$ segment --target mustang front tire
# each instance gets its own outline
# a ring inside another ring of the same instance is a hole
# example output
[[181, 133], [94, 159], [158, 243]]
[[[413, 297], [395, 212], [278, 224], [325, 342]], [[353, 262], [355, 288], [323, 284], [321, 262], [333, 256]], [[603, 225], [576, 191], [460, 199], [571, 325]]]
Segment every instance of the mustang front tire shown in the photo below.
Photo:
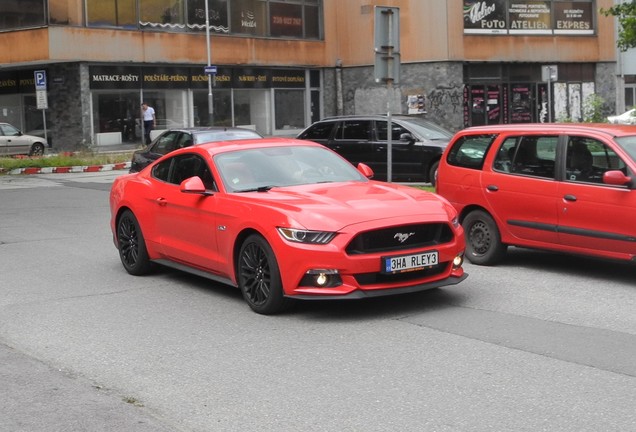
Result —
[[252, 310], [260, 314], [273, 314], [281, 312], [288, 308], [291, 300], [284, 298], [280, 273], [275, 255], [269, 244], [262, 236], [254, 234], [246, 238], [240, 249], [238, 260], [238, 284], [244, 298]]

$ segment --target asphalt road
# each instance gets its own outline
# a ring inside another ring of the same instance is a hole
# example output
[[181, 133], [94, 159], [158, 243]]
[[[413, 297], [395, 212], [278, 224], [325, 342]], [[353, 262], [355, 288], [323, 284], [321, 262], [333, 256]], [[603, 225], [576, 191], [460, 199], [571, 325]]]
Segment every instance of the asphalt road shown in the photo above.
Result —
[[286, 315], [267, 317], [251, 312], [237, 290], [167, 269], [145, 277], [130, 277], [121, 266], [109, 229], [108, 189], [113, 178], [122, 172], [0, 177], [0, 431], [591, 431], [636, 431], [636, 266], [513, 248], [505, 264], [493, 268], [465, 265], [470, 276], [461, 285], [412, 295], [357, 302], [304, 302]]

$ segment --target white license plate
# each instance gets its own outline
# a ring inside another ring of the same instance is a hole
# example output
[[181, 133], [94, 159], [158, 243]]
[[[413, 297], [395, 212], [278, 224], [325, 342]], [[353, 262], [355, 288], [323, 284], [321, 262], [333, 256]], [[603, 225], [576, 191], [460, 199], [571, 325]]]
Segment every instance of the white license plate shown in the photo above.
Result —
[[438, 252], [436, 251], [422, 253], [390, 257], [382, 257], [382, 273], [398, 273], [419, 270], [437, 265], [439, 263], [438, 258]]

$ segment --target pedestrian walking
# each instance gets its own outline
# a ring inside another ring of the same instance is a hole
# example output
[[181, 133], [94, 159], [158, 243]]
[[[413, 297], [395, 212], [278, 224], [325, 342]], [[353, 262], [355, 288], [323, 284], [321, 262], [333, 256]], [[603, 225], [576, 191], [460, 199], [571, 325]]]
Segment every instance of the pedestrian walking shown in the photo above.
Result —
[[144, 128], [144, 132], [145, 142], [147, 146], [151, 141], [150, 137], [150, 133], [155, 126], [156, 122], [155, 111], [153, 107], [149, 106], [147, 102], [142, 102], [142, 115]]

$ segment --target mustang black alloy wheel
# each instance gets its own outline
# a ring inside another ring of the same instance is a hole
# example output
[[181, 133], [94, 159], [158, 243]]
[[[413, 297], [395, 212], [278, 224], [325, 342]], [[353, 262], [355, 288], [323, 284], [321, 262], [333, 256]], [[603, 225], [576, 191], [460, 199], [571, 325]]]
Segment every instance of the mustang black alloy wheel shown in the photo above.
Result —
[[117, 223], [117, 239], [120, 258], [123, 265], [127, 272], [133, 275], [142, 275], [148, 272], [151, 267], [143, 235], [137, 219], [130, 210], [126, 210], [120, 216]]
[[271, 248], [265, 239], [259, 235], [251, 235], [243, 243], [240, 250], [238, 260], [238, 283], [244, 298], [252, 310], [261, 314], [272, 314], [280, 312], [288, 308], [290, 304], [290, 300], [284, 297], [278, 264], [275, 256]]
[[500, 261], [504, 257], [507, 247], [506, 245], [502, 244], [500, 234], [496, 224], [490, 215], [480, 210], [476, 210], [469, 213], [464, 219], [462, 225], [464, 229], [466, 238], [466, 257], [473, 263], [480, 265], [493, 265]]

